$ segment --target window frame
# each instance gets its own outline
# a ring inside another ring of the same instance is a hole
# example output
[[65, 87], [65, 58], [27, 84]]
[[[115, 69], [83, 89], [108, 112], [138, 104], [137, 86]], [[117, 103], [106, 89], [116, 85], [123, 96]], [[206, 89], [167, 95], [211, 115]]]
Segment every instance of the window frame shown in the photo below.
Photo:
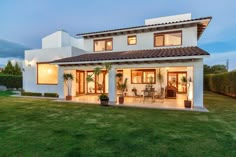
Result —
[[[154, 33], [154, 47], [161, 47], [176, 46], [182, 46], [182, 38], [183, 40], [182, 30], [178, 30], [180, 31], [176, 31], [166, 32]], [[181, 33], [181, 41], [179, 45], [165, 45], [165, 34], [172, 34], [173, 33]], [[163, 45], [161, 46], [157, 46], [156, 43], [156, 36], [163, 36]]]
[[[143, 76], [144, 78], [143, 73], [146, 72], [154, 72], [154, 80], [153, 84], [156, 84], [156, 69], [135, 69], [131, 70], [131, 84], [149, 84], [146, 82], [144, 82], [144, 79]], [[141, 79], [141, 83], [134, 83], [133, 81], [133, 77], [132, 72], [135, 71], [141, 71], [142, 73]]]
[[[37, 70], [36, 68], [37, 72], [37, 77], [36, 75], [37, 79], [37, 85], [58, 85], [59, 80], [58, 82], [58, 76], [57, 79], [57, 83], [39, 83], [39, 77], [38, 79], [39, 73], [38, 66], [41, 64], [50, 64], [50, 62], [39, 62], [35, 63], [37, 64]], [[57, 74], [58, 72], [58, 67], [57, 69]]]
[[[109, 51], [113, 51], [113, 38], [106, 38], [104, 39], [99, 39], [93, 40], [93, 51], [96, 52], [100, 52]], [[105, 50], [103, 51], [95, 51], [95, 42], [97, 42], [98, 41], [105, 41]], [[112, 45], [112, 49], [111, 50], [107, 50], [107, 42], [108, 42], [111, 41]]]
[[[137, 35], [128, 35], [127, 38], [127, 45], [137, 45]], [[134, 44], [130, 44], [129, 42], [129, 38], [131, 38], [134, 37], [136, 38], [136, 42]]]

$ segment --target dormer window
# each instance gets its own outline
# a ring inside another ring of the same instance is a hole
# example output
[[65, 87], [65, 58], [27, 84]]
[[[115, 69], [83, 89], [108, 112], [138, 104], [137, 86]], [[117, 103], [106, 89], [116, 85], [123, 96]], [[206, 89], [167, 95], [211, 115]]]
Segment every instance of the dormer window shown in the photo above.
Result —
[[94, 52], [107, 51], [112, 51], [113, 47], [113, 39], [111, 38], [107, 39], [104, 39], [94, 40]]
[[155, 33], [154, 36], [154, 47], [170, 46], [178, 46], [182, 45], [182, 31], [178, 31], [174, 32], [170, 32], [160, 33]]
[[130, 35], [132, 36], [128, 36], [127, 41], [129, 46], [130, 45], [136, 45], [137, 41], [137, 39], [136, 35]]

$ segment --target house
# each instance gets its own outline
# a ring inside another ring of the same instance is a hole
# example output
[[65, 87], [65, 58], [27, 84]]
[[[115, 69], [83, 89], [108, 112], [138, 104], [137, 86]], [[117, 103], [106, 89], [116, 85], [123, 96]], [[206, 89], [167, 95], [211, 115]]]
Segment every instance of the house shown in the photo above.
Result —
[[[25, 59], [23, 87], [25, 91], [46, 93], [58, 93], [60, 98], [65, 98], [67, 91], [62, 77], [64, 73], [72, 73], [76, 79], [73, 80], [72, 91], [72, 95], [75, 100], [86, 95], [93, 96], [101, 92], [96, 83], [86, 81], [86, 77], [92, 73], [94, 68], [101, 65], [101, 63], [108, 62], [112, 64], [112, 68], [105, 77], [104, 88], [104, 92], [108, 93], [110, 104], [117, 104], [117, 82], [116, 73], [122, 73], [123, 79], [128, 78], [128, 87], [125, 93], [127, 97], [135, 95], [131, 89], [136, 88], [138, 93], [141, 93], [145, 86], [151, 82], [156, 89], [160, 89], [161, 86], [165, 87], [166, 97], [170, 97], [177, 101], [187, 96], [187, 86], [182, 81], [183, 77], [192, 79], [189, 90], [189, 98], [193, 103], [194, 108], [203, 108], [203, 59], [209, 55], [209, 53], [198, 47], [198, 41], [213, 17], [207, 17], [192, 19], [190, 14], [181, 14], [172, 16], [149, 19], [145, 19], [145, 25], [132, 27], [77, 34], [76, 38], [71, 36], [64, 31], [58, 31], [42, 39], [42, 49], [25, 51]], [[156, 77], [159, 72], [165, 79], [160, 83]], [[98, 80], [106, 74], [102, 73], [94, 78]]]

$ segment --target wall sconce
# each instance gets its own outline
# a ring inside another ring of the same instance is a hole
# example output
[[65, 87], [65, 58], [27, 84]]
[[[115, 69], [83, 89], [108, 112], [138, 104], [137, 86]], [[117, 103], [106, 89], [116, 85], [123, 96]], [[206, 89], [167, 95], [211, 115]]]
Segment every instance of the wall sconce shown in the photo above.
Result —
[[33, 64], [33, 60], [31, 61], [25, 60], [25, 65], [29, 67], [31, 67]]

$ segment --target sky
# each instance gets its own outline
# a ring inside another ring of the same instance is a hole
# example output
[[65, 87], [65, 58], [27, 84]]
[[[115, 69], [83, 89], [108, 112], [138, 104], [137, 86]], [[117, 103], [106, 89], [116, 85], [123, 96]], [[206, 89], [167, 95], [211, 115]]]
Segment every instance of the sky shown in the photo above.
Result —
[[[144, 24], [144, 19], [187, 13], [192, 13], [193, 18], [212, 16], [213, 18], [209, 26], [205, 31], [199, 40], [198, 45], [199, 47], [204, 49], [210, 53], [211, 57], [206, 59], [205, 63], [210, 65], [219, 64], [225, 64], [227, 59], [229, 59], [230, 69], [236, 69], [236, 17], [236, 0], [161, 0], [78, 0], [14, 0], [0, 0], [0, 39], [6, 40], [23, 46], [32, 49], [37, 49], [41, 47], [41, 39], [46, 36], [58, 30], [62, 29], [68, 32], [73, 36], [79, 33], [103, 30], [119, 28], [142, 25]], [[8, 58], [14, 58], [14, 55], [0, 55], [0, 64], [4, 64]], [[4, 53], [1, 49], [1, 44], [0, 47], [0, 53]]]

